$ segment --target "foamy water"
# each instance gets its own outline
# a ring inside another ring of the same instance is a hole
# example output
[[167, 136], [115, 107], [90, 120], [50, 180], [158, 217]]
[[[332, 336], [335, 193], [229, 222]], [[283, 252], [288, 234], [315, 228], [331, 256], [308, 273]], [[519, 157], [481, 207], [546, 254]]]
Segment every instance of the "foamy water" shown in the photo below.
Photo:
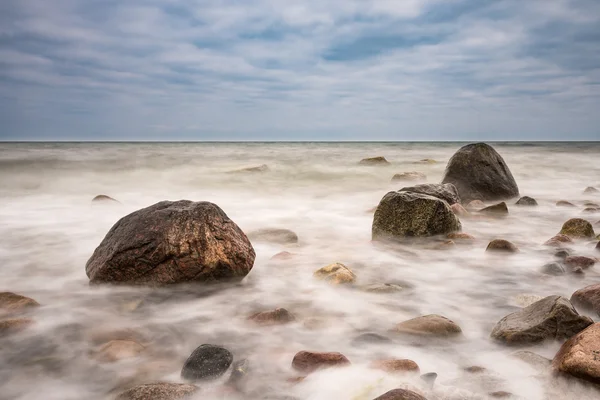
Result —
[[[249, 358], [251, 369], [245, 394], [224, 392], [221, 385], [228, 375], [215, 382], [201, 384], [200, 399], [250, 399], [294, 397], [300, 399], [373, 399], [387, 390], [409, 384], [422, 389], [429, 399], [485, 399], [488, 393], [504, 390], [529, 400], [598, 398], [600, 393], [576, 382], [562, 382], [511, 356], [515, 349], [494, 344], [488, 336], [496, 322], [522, 305], [524, 295], [570, 297], [575, 290], [599, 281], [598, 264], [582, 277], [541, 275], [540, 267], [553, 260], [553, 250], [542, 245], [571, 217], [583, 217], [593, 222], [600, 220], [600, 214], [582, 214], [584, 201], [600, 202], [600, 196], [582, 194], [587, 186], [600, 186], [600, 144], [494, 144], [509, 166], [522, 194], [536, 198], [540, 207], [517, 207], [509, 200], [509, 217], [502, 219], [461, 219], [464, 231], [477, 237], [475, 243], [444, 250], [405, 246], [397, 252], [371, 244], [372, 209], [386, 192], [410, 185], [389, 182], [394, 173], [417, 171], [427, 174], [427, 182], [440, 183], [447, 161], [461, 144], [311, 143], [183, 144], [1, 144], [0, 154], [0, 291], [12, 291], [36, 299], [43, 306], [27, 314], [37, 322], [27, 330], [0, 340], [0, 399], [109, 399], [131, 384], [158, 381], [182, 382], [179, 375], [185, 359], [201, 343], [219, 344], [231, 350], [236, 360]], [[152, 292], [146, 289], [89, 287], [84, 265], [111, 226], [124, 215], [162, 200], [214, 201], [246, 232], [265, 227], [289, 228], [300, 236], [297, 246], [252, 241], [257, 254], [253, 270], [241, 284], [217, 290], [202, 288], [168, 289]], [[443, 315], [460, 324], [465, 336], [458, 340], [422, 344], [395, 336], [388, 331], [403, 320], [431, 313]], [[314, 281], [312, 272], [332, 262], [342, 262], [356, 272], [358, 286], [374, 283], [408, 282], [415, 287], [399, 293], [375, 294]], [[94, 356], [106, 331], [133, 330], [147, 349], [138, 357], [114, 363], [100, 363]], [[351, 367], [320, 371], [295, 385], [287, 380], [300, 375], [291, 368], [291, 359], [300, 350], [342, 352], [352, 363]], [[383, 358], [410, 358], [419, 364], [422, 373], [439, 373], [433, 391], [429, 391], [418, 377], [393, 376], [367, 367], [371, 361]], [[248, 314], [284, 306], [298, 318], [293, 324], [261, 328], [246, 322]], [[491, 256], [483, 250], [494, 237], [509, 239], [522, 251], [511, 257]], [[356, 347], [351, 340], [363, 332], [376, 332], [394, 339], [390, 344]], [[359, 159], [384, 155], [392, 164], [385, 167], [358, 166]], [[231, 174], [227, 171], [266, 163], [271, 171], [257, 174]], [[561, 344], [551, 343], [527, 348], [551, 359]], [[598, 256], [590, 242], [570, 245], [576, 255]], [[91, 199], [100, 193], [115, 197], [121, 204], [91, 205]], [[293, 253], [292, 260], [274, 262], [269, 259], [281, 250]], [[483, 374], [467, 374], [463, 368], [476, 365], [487, 369]], [[573, 208], [555, 207], [557, 200], [568, 200], [578, 206]], [[435, 164], [414, 164], [424, 158], [440, 161]]]

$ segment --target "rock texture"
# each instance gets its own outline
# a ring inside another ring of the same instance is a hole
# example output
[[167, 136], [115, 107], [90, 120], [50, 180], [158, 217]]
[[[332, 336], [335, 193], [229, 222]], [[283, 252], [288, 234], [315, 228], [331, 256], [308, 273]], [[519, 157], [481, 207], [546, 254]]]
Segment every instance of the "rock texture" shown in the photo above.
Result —
[[181, 374], [182, 378], [192, 381], [217, 378], [225, 373], [233, 361], [233, 355], [226, 349], [222, 347], [208, 344], [203, 344], [196, 349], [188, 358], [184, 364]]
[[33, 299], [17, 294], [10, 292], [0, 292], [0, 311], [13, 312], [22, 311], [34, 307], [38, 307], [39, 303]]
[[423, 194], [439, 198], [446, 201], [450, 205], [460, 203], [460, 198], [457, 190], [455, 186], [451, 184], [423, 184], [415, 186], [405, 187], [399, 190], [402, 192], [410, 192]]
[[392, 177], [392, 182], [411, 181], [421, 181], [426, 180], [426, 175], [422, 173], [418, 172], [412, 171], [411, 172], [407, 172], [396, 174]]
[[33, 320], [29, 318], [11, 318], [13, 319], [0, 320], [0, 337], [21, 332], [29, 327], [34, 324]]
[[279, 325], [288, 323], [294, 321], [295, 317], [287, 310], [283, 308], [278, 308], [271, 311], [266, 311], [257, 313], [249, 317], [249, 319], [256, 323], [263, 325]]
[[380, 202], [375, 212], [372, 227], [372, 240], [398, 239], [408, 237], [423, 237], [446, 234], [461, 230], [461, 223], [451, 209], [447, 202], [435, 197], [418, 193], [400, 191], [387, 193]]
[[594, 238], [595, 234], [591, 223], [586, 220], [578, 218], [574, 218], [565, 222], [562, 227], [559, 233], [567, 236], [573, 239], [586, 238]]
[[161, 382], [141, 385], [130, 389], [123, 392], [116, 397], [116, 400], [177, 400], [189, 397], [199, 389], [196, 386], [185, 384]]
[[544, 243], [545, 246], [559, 247], [563, 246], [566, 243], [573, 243], [573, 241], [569, 236], [562, 234], [558, 234], [553, 237]]
[[591, 267], [596, 263], [596, 259], [590, 257], [582, 256], [567, 256], [564, 260], [564, 264], [572, 269], [574, 269], [578, 267], [585, 270]]
[[508, 208], [505, 202], [502, 202], [497, 204], [490, 206], [484, 208], [479, 211], [481, 213], [498, 216], [501, 215], [507, 215], [508, 213]]
[[494, 252], [515, 253], [519, 251], [517, 247], [512, 243], [506, 240], [502, 239], [495, 239], [490, 242], [487, 247], [485, 251]]
[[389, 373], [402, 373], [411, 372], [420, 373], [419, 366], [414, 361], [407, 359], [390, 359], [386, 360], [378, 360], [371, 363], [371, 368], [379, 369]]
[[420, 336], [445, 337], [460, 335], [462, 332], [461, 328], [454, 322], [449, 319], [442, 316], [432, 314], [432, 315], [421, 316], [413, 319], [402, 322], [396, 325], [395, 331], [399, 333], [416, 335]]
[[577, 309], [587, 311], [592, 311], [600, 316], [600, 284], [594, 284], [585, 287], [574, 292], [570, 299], [572, 303]]
[[323, 280], [333, 284], [350, 284], [355, 282], [356, 276], [349, 268], [344, 265], [340, 263], [333, 263], [322, 268], [316, 271], [313, 275], [315, 278]]
[[498, 322], [491, 334], [492, 338], [509, 345], [516, 345], [536, 343], [546, 340], [560, 340], [569, 338], [592, 324], [592, 319], [579, 315], [570, 302], [565, 298], [558, 296], [549, 296], [519, 311], [508, 315]]
[[401, 389], [396, 389], [389, 391], [373, 400], [427, 400], [426, 398], [419, 394], [415, 392], [409, 390]]
[[115, 283], [149, 285], [162, 285], [189, 282], [209, 282], [229, 280], [242, 280], [252, 269], [255, 257], [254, 249], [246, 236], [241, 230], [217, 205], [207, 202], [194, 202], [182, 200], [176, 202], [164, 201], [125, 216], [114, 225], [86, 264], [86, 271], [91, 283]]
[[451, 205], [451, 209], [454, 213], [456, 215], [459, 217], [466, 217], [470, 216], [470, 214], [461, 204], [457, 203]]
[[491, 201], [508, 199], [519, 196], [519, 189], [508, 167], [502, 157], [490, 146], [484, 143], [477, 143], [464, 146], [454, 154], [447, 165], [445, 175], [442, 183], [450, 183], [455, 185], [462, 201], [467, 203], [473, 200]]
[[305, 373], [309, 373], [319, 369], [324, 368], [349, 365], [350, 361], [342, 354], [337, 352], [328, 352], [324, 353], [304, 351], [299, 351], [294, 357], [292, 363], [292, 367], [297, 370]]
[[565, 343], [563, 345], [553, 360], [553, 369], [593, 383], [600, 384], [600, 323], [595, 323], [573, 337]]
[[253, 241], [263, 241], [276, 243], [281, 244], [289, 244], [298, 242], [298, 237], [296, 233], [288, 229], [278, 228], [264, 228], [255, 231], [249, 232], [247, 236]]
[[379, 157], [374, 157], [362, 159], [359, 163], [361, 165], [388, 165], [390, 164], [385, 157], [381, 156], [377, 156]]
[[103, 345], [95, 355], [94, 358], [101, 362], [109, 363], [119, 361], [124, 359], [133, 358], [137, 356], [144, 351], [144, 346], [132, 340], [113, 340]]
[[457, 241], [471, 241], [476, 240], [474, 236], [470, 234], [462, 232], [454, 232], [447, 235], [447, 238], [450, 239]]
[[538, 204], [536, 200], [535, 199], [528, 196], [522, 196], [516, 203], [516, 205], [525, 206], [537, 206]]

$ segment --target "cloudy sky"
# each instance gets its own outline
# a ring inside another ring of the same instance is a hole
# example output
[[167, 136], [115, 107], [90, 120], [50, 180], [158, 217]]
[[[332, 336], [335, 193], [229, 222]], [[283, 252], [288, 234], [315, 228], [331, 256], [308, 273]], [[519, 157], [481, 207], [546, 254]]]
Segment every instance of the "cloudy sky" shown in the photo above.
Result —
[[600, 140], [600, 1], [596, 0], [84, 0], [4, 0], [0, 2], [0, 140], [352, 140]]

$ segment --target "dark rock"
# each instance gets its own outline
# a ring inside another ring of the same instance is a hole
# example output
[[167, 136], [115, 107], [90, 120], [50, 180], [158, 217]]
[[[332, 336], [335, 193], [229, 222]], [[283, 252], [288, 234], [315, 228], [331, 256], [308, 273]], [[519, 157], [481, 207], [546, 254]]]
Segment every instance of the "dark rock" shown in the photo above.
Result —
[[381, 156], [377, 156], [379, 157], [374, 157], [362, 159], [359, 163], [361, 165], [390, 165], [389, 161], [387, 161], [385, 157]]
[[435, 197], [411, 192], [390, 192], [382, 198], [375, 213], [372, 228], [372, 234], [373, 240], [386, 239], [395, 239], [407, 237], [421, 237], [445, 234], [461, 230], [461, 224], [446, 202]]
[[575, 205], [570, 202], [562, 200], [561, 200], [556, 203], [556, 206], [561, 207], [576, 207]]
[[588, 187], [582, 192], [585, 194], [595, 194], [600, 193], [600, 191], [594, 187]]
[[593, 258], [582, 256], [567, 256], [564, 261], [565, 265], [573, 269], [578, 267], [584, 270], [593, 266], [597, 261]]
[[233, 356], [226, 348], [208, 344], [204, 344], [200, 346], [189, 356], [184, 365], [181, 374], [182, 378], [192, 381], [217, 378], [225, 373], [233, 361]]
[[396, 174], [392, 177], [391, 181], [393, 182], [410, 181], [421, 181], [426, 180], [426, 175], [422, 173], [413, 171], [409, 172], [407, 172]]
[[458, 194], [457, 190], [455, 186], [451, 184], [423, 184], [414, 186], [401, 188], [399, 192], [409, 192], [418, 193], [435, 197], [446, 201], [450, 205], [460, 203], [460, 198]]
[[569, 237], [573, 239], [582, 238], [594, 238], [595, 234], [591, 223], [583, 219], [577, 218], [573, 218], [564, 223], [561, 229], [560, 233]]
[[512, 243], [506, 240], [502, 239], [495, 239], [490, 242], [487, 247], [485, 251], [498, 252], [515, 253], [519, 251], [517, 247]]
[[559, 249], [561, 250], [557, 250], [554, 254], [555, 257], [563, 260], [570, 255], [570, 254], [569, 250], [565, 249]]
[[516, 205], [525, 206], [537, 206], [538, 204], [536, 200], [535, 199], [528, 196], [522, 196], [516, 203]]
[[598, 242], [595, 247], [595, 249], [600, 251], [600, 242]]
[[125, 216], [114, 225], [86, 264], [86, 271], [91, 283], [118, 283], [153, 286], [189, 282], [208, 282], [234, 280], [242, 280], [252, 269], [255, 257], [255, 252], [247, 237], [241, 230], [217, 205], [207, 202], [194, 202], [183, 200], [175, 202], [164, 201]]
[[278, 308], [271, 311], [266, 311], [257, 313], [249, 317], [249, 319], [259, 324], [264, 325], [279, 325], [288, 323], [294, 321], [295, 317], [287, 310], [283, 308]]
[[563, 275], [567, 272], [566, 271], [562, 265], [558, 263], [554, 262], [553, 263], [549, 263], [545, 265], [541, 268], [543, 273], [548, 275], [557, 276]]
[[479, 211], [481, 213], [493, 215], [506, 215], [508, 214], [508, 210], [507, 206], [505, 202], [503, 202], [484, 208]]
[[294, 357], [292, 363], [292, 367], [297, 370], [306, 373], [312, 372], [322, 368], [335, 367], [349, 365], [350, 361], [345, 356], [340, 353], [335, 352], [321, 353], [316, 352], [300, 351]]
[[553, 237], [544, 243], [545, 246], [559, 247], [563, 246], [566, 243], [573, 243], [573, 241], [569, 236], [562, 234], [558, 234]]
[[549, 296], [519, 311], [508, 315], [499, 321], [491, 333], [491, 337], [508, 345], [520, 345], [541, 342], [545, 340], [558, 340], [567, 339], [582, 330], [594, 322], [589, 318], [579, 315], [570, 302], [565, 298], [558, 296]]
[[595, 323], [573, 337], [563, 344], [561, 348], [553, 360], [552, 366], [555, 370], [593, 383], [600, 384], [600, 323]]
[[409, 390], [401, 389], [396, 389], [389, 391], [373, 400], [427, 400], [426, 398], [415, 392]]
[[462, 201], [467, 203], [473, 200], [491, 201], [508, 199], [519, 196], [519, 189], [508, 167], [502, 157], [490, 146], [484, 143], [477, 143], [464, 146], [454, 154], [447, 165], [445, 175], [442, 183], [451, 183], [455, 185]]
[[185, 384], [161, 382], [141, 385], [130, 389], [123, 392], [116, 397], [116, 400], [177, 400], [187, 398], [189, 397], [199, 389], [196, 386]]
[[589, 311], [593, 311], [600, 316], [600, 284], [594, 284], [583, 288], [578, 290], [572, 295], [570, 300], [575, 307], [580, 310]]
[[0, 292], [0, 310], [8, 312], [13, 312], [22, 311], [34, 307], [38, 307], [40, 304], [36, 301], [34, 299], [10, 292]]
[[394, 331], [399, 333], [427, 337], [447, 337], [460, 335], [462, 331], [460, 327], [450, 319], [437, 315], [427, 315], [408, 320], [397, 324]]
[[352, 340], [352, 344], [355, 346], [360, 346], [368, 344], [386, 344], [391, 343], [390, 339], [382, 335], [375, 333], [363, 333]]
[[106, 202], [119, 203], [118, 201], [111, 197], [106, 195], [96, 195], [92, 200], [92, 202], [97, 203], [102, 202]]
[[261, 173], [268, 172], [271, 170], [270, 169], [266, 164], [262, 164], [262, 165], [251, 167], [243, 168], [235, 170], [230, 171], [227, 173]]
[[276, 243], [281, 244], [289, 244], [298, 242], [298, 238], [297, 234], [292, 231], [288, 229], [278, 228], [264, 228], [255, 231], [249, 232], [247, 236], [250, 240], [255, 241], [263, 241]]

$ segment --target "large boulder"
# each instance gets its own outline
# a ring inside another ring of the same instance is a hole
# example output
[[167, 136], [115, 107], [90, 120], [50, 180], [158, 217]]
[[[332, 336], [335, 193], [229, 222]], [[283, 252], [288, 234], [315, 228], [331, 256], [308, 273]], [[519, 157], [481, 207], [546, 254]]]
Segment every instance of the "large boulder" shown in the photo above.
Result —
[[460, 203], [460, 198], [457, 190], [455, 186], [451, 184], [423, 184], [415, 186], [405, 187], [399, 190], [402, 192], [410, 192], [419, 193], [439, 198], [446, 201], [450, 205]]
[[217, 378], [225, 373], [233, 362], [233, 355], [226, 349], [222, 347], [209, 344], [204, 344], [200, 346], [189, 356], [184, 365], [181, 374], [182, 378], [193, 381]]
[[198, 390], [198, 387], [186, 384], [162, 382], [156, 382], [158, 383], [145, 384], [131, 388], [123, 392], [116, 397], [116, 400], [176, 400], [188, 398], [195, 392]]
[[594, 322], [590, 318], [579, 315], [571, 303], [565, 298], [558, 296], [548, 296], [519, 311], [508, 315], [498, 322], [491, 334], [492, 338], [509, 345], [520, 345], [540, 342], [551, 339], [556, 340], [566, 339], [581, 331]]
[[461, 222], [453, 212], [447, 202], [435, 197], [418, 193], [397, 191], [387, 193], [380, 202], [375, 212], [372, 227], [372, 236], [373, 240], [412, 237], [423, 237], [446, 234], [461, 230]]
[[553, 360], [553, 369], [593, 383], [600, 384], [600, 323], [595, 323], [565, 342]]
[[116, 283], [150, 285], [154, 286], [187, 282], [210, 282], [228, 280], [240, 280], [246, 276], [253, 267], [255, 252], [247, 237], [235, 223], [215, 204], [208, 202], [195, 202], [182, 200], [177, 202], [164, 201], [132, 213], [119, 220], [111, 229], [86, 264], [86, 271], [91, 283]]
[[448, 164], [442, 183], [450, 183], [455, 185], [462, 201], [467, 203], [473, 200], [491, 201], [511, 198], [519, 196], [519, 190], [512, 174], [502, 157], [490, 145], [483, 143], [476, 143], [464, 146], [453, 155]]
[[579, 218], [572, 218], [564, 223], [559, 233], [568, 237], [577, 239], [580, 238], [588, 238], [593, 239], [595, 235], [592, 225], [589, 221]]
[[585, 287], [574, 292], [571, 297], [571, 301], [574, 306], [580, 310], [593, 311], [600, 316], [600, 284], [594, 284]]

